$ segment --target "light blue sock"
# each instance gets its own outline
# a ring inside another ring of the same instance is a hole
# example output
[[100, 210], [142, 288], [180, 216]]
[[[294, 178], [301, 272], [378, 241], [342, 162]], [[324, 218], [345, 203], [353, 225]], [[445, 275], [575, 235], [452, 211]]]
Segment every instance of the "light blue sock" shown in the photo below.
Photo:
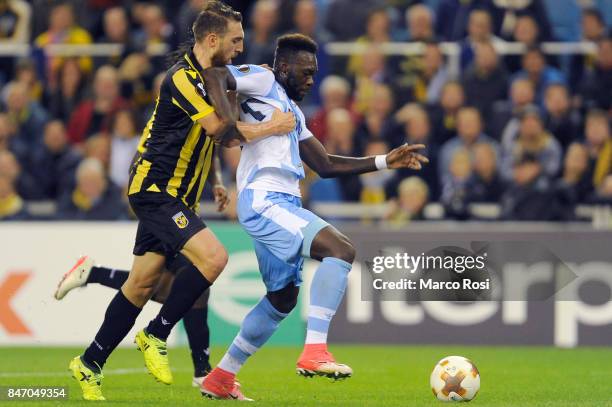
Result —
[[307, 326], [306, 344], [326, 343], [330, 322], [337, 310], [341, 302], [345, 292], [348, 279], [348, 274], [351, 269], [351, 264], [341, 259], [330, 257], [325, 257], [321, 263], [314, 276], [310, 290], [310, 302]]
[[271, 337], [278, 327], [280, 322], [289, 314], [282, 313], [275, 309], [273, 305], [269, 302], [268, 298], [264, 296], [256, 306], [248, 313], [243, 322], [240, 331], [233, 341], [230, 347], [220, 362], [219, 367], [224, 370], [236, 374], [249, 357], [253, 354]]

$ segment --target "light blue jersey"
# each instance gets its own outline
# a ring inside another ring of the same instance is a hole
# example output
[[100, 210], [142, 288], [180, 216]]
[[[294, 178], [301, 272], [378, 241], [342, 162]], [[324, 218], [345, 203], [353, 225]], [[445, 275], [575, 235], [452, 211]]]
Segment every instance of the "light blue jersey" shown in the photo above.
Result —
[[275, 81], [274, 75], [270, 70], [254, 65], [244, 65], [239, 67], [229, 66], [230, 71], [236, 80], [240, 106], [240, 121], [254, 123], [269, 121], [275, 109], [287, 112], [291, 111], [295, 114], [297, 125], [295, 130], [288, 135], [274, 135], [242, 146], [241, 158], [237, 172], [237, 183], [239, 192], [246, 188], [288, 193], [300, 197], [299, 180], [304, 178], [304, 171], [299, 152], [299, 142], [314, 135], [306, 128], [304, 115], [300, 109], [287, 95], [282, 86]]
[[240, 223], [253, 239], [260, 270], [268, 291], [277, 291], [292, 282], [296, 285], [301, 284], [301, 271], [305, 256], [310, 257], [310, 246], [317, 233], [328, 224], [310, 211], [302, 208], [298, 181], [304, 178], [304, 171], [299, 152], [299, 142], [313, 136], [305, 125], [304, 115], [295, 102], [291, 101], [282, 87], [276, 80], [272, 71], [255, 65], [244, 65], [239, 67], [227, 66], [236, 80], [239, 97], [241, 121], [255, 123], [270, 120], [275, 108], [285, 112], [292, 111], [296, 117], [296, 129], [289, 134], [271, 136], [243, 145], [237, 173], [238, 197], [237, 213]]

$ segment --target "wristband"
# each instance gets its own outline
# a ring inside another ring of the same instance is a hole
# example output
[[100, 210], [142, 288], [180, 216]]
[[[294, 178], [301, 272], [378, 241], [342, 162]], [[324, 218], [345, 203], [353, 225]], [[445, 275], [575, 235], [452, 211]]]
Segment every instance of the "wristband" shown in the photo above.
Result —
[[386, 169], [388, 168], [386, 159], [387, 155], [376, 155], [375, 158], [375, 165], [378, 171], [379, 170]]

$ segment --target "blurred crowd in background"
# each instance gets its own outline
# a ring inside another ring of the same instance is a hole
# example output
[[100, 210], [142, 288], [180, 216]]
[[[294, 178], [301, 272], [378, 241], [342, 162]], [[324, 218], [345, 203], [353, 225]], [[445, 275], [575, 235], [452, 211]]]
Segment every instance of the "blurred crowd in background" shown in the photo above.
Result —
[[[244, 16], [245, 50], [233, 63], [272, 64], [276, 36], [288, 32], [306, 33], [319, 42], [318, 71], [313, 92], [301, 103], [311, 130], [330, 153], [356, 156], [382, 154], [406, 142], [426, 144], [430, 163], [422, 171], [392, 170], [335, 179], [320, 179], [310, 172], [302, 186], [306, 206], [319, 202], [356, 202], [375, 204], [389, 202], [386, 219], [400, 223], [422, 218], [427, 203], [440, 202], [448, 219], [473, 219], [468, 207], [473, 203], [496, 203], [502, 220], [574, 220], [576, 204], [612, 204], [612, 69], [612, 0], [283, 0], [227, 1]], [[171, 51], [190, 39], [190, 25], [207, 0], [118, 1], [114, 0], [33, 1], [0, 0], [0, 51], [3, 44], [32, 44], [28, 57], [0, 54], [0, 219], [31, 219], [26, 203], [32, 201], [55, 201], [54, 219], [130, 219], [125, 193], [129, 169], [141, 132], [151, 114], [162, 77], [169, 64], [167, 53], [152, 55], [161, 44]], [[124, 45], [123, 54], [110, 57], [61, 57], [45, 54], [45, 47], [52, 44], [88, 44], [111, 43]], [[594, 43], [592, 54], [549, 55], [543, 52], [541, 42], [587, 41]], [[422, 55], [384, 55], [379, 44], [388, 42], [419, 42], [425, 45]], [[324, 44], [337, 41], [365, 44], [365, 53], [348, 56], [329, 55]], [[226, 185], [233, 185], [240, 152], [237, 148], [221, 150]], [[451, 69], [440, 43], [455, 42], [460, 48], [459, 73]], [[525, 44], [524, 54], [504, 55], [497, 50], [505, 41]], [[235, 217], [235, 209], [228, 210], [227, 217]]]

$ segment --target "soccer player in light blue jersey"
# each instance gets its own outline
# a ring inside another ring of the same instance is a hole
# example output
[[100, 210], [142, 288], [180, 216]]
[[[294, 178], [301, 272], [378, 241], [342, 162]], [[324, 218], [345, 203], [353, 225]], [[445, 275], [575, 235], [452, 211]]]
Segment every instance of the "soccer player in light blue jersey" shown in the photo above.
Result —
[[[301, 205], [299, 180], [304, 178], [303, 161], [323, 178], [349, 174], [359, 174], [387, 168], [407, 168], [418, 169], [429, 160], [417, 152], [424, 145], [406, 145], [396, 148], [386, 155], [358, 158], [330, 155], [306, 127], [303, 113], [294, 101], [301, 101], [313, 84], [313, 77], [317, 70], [316, 43], [308, 37], [300, 34], [289, 34], [278, 38], [273, 71], [254, 65], [232, 66], [205, 70], [205, 81], [209, 95], [226, 95], [218, 87], [237, 91], [241, 121], [256, 123], [268, 121], [276, 109], [294, 113], [297, 124], [295, 130], [288, 134], [268, 137], [243, 145], [237, 173], [239, 222], [252, 238], [260, 269], [267, 293], [245, 318], [240, 331], [216, 368], [205, 378], [201, 390], [204, 395], [213, 398], [243, 398], [234, 377], [244, 363], [271, 337], [281, 322], [296, 305], [301, 280], [301, 272], [305, 256], [321, 262], [312, 280], [305, 347], [297, 363], [297, 373], [306, 376], [324, 376], [338, 379], [352, 376], [352, 368], [337, 362], [327, 348], [327, 335], [330, 323], [344, 295], [348, 274], [355, 256], [355, 250], [349, 239], [332, 226]], [[227, 105], [228, 100], [211, 100], [215, 106]]]

